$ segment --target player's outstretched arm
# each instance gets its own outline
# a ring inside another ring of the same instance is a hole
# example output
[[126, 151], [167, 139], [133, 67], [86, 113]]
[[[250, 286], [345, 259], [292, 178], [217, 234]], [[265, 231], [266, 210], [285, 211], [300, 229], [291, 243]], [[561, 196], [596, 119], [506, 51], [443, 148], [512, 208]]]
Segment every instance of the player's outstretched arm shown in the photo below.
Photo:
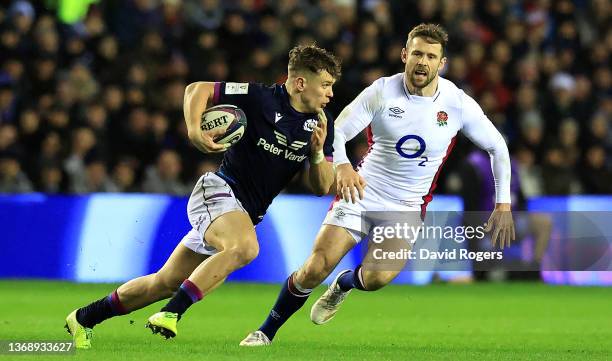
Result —
[[[366, 185], [366, 180], [355, 171], [346, 154], [346, 144], [347, 140], [346, 129], [347, 121], [339, 124], [337, 122], [334, 131], [334, 163], [336, 174], [336, 194], [347, 202], [351, 201], [354, 204], [357, 200], [357, 196], [362, 200], [364, 197], [364, 189]], [[354, 131], [349, 134], [352, 139], [356, 132]]]
[[309, 180], [314, 193], [319, 196], [325, 195], [329, 192], [334, 180], [334, 173], [332, 163], [326, 160], [323, 148], [327, 135], [327, 118], [323, 110], [318, 113], [318, 122], [317, 126], [314, 130], [311, 139], [311, 150], [309, 176]]
[[511, 163], [508, 149], [504, 138], [482, 111], [481, 107], [470, 97], [464, 94], [463, 115], [463, 125], [462, 132], [479, 147], [489, 153], [496, 191], [496, 206], [485, 227], [485, 232], [492, 232], [491, 242], [494, 247], [499, 239], [500, 249], [510, 245], [511, 241], [515, 239], [515, 233], [513, 220], [511, 212], [511, 198], [510, 194], [511, 174]]
[[365, 89], [347, 106], [343, 110], [336, 121], [334, 129], [333, 156], [334, 164], [336, 172], [336, 193], [346, 201], [356, 202], [358, 197], [363, 200], [366, 182], [353, 168], [346, 153], [346, 142], [352, 139], [370, 125], [375, 118], [380, 109], [382, 93], [382, 80], [379, 79]]
[[186, 88], [184, 98], [184, 116], [187, 127], [189, 140], [200, 150], [205, 153], [211, 153], [222, 152], [226, 150], [229, 144], [222, 145], [214, 142], [213, 138], [224, 133], [223, 129], [219, 129], [208, 131], [202, 131], [200, 127], [202, 113], [211, 105], [214, 94], [214, 83], [210, 82], [197, 82], [189, 84]]

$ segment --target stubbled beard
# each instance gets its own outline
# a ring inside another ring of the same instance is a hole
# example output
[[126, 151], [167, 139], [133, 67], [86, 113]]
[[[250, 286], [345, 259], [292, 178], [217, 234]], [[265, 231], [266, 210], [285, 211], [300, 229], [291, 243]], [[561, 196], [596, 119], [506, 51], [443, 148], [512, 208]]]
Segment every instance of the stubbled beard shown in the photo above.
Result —
[[435, 76], [435, 73], [431, 76], [426, 76], [426, 80], [424, 84], [425, 85], [420, 86], [415, 83], [415, 76], [414, 71], [411, 77], [410, 76], [410, 81], [413, 86], [415, 89], [415, 93], [418, 95], [422, 95], [422, 90], [432, 82]]

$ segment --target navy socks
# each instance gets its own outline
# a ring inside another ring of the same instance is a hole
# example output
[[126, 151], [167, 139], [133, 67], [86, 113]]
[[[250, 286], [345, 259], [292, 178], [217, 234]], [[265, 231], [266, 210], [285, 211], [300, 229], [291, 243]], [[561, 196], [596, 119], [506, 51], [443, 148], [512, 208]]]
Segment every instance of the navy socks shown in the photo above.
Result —
[[115, 316], [129, 313], [123, 306], [120, 301], [116, 289], [113, 293], [90, 304], [77, 310], [76, 316], [78, 323], [87, 328], [91, 328], [107, 319]]
[[261, 331], [271, 340], [272, 340], [279, 329], [292, 315], [302, 307], [310, 295], [312, 290], [302, 288], [294, 282], [294, 273], [288, 277], [288, 278], [279, 294], [275, 304], [267, 318], [259, 329]]
[[178, 314], [178, 319], [182, 318], [181, 317], [191, 305], [197, 302], [202, 299], [203, 295], [202, 293], [196, 285], [187, 279], [181, 285], [179, 289], [167, 304], [167, 305], [162, 308], [161, 311], [173, 312]]
[[346, 292], [354, 288], [365, 291], [365, 287], [363, 283], [362, 270], [361, 266], [358, 266], [354, 271], [350, 271], [346, 272], [340, 276], [338, 280], [338, 284], [341, 290]]

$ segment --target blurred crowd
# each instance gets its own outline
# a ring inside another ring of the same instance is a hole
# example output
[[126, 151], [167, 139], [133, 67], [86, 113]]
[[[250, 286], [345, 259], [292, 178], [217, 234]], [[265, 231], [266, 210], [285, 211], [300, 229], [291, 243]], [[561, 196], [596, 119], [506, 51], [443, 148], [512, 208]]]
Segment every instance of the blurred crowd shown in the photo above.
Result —
[[[442, 23], [449, 32], [448, 65], [443, 75], [473, 96], [506, 138], [526, 196], [612, 193], [612, 131], [612, 76], [609, 57], [612, 50], [611, 3], [607, 0], [310, 0], [131, 0], [35, 1], [0, 1], [0, 194], [38, 191], [50, 193], [126, 192], [189, 193], [195, 178], [217, 167], [221, 158], [200, 153], [187, 140], [182, 110], [184, 88], [190, 82], [200, 80], [274, 83], [284, 81], [288, 50], [295, 45], [314, 42], [336, 53], [343, 61], [343, 77], [336, 83], [330, 110], [335, 116], [365, 87], [378, 78], [404, 70], [399, 56], [409, 30], [421, 22]], [[472, 146], [468, 140], [461, 139], [446, 165], [439, 191], [458, 194], [466, 185], [459, 175]], [[351, 158], [357, 162], [368, 150], [364, 134], [349, 143]], [[287, 191], [302, 192], [308, 188], [302, 177], [297, 177]]]

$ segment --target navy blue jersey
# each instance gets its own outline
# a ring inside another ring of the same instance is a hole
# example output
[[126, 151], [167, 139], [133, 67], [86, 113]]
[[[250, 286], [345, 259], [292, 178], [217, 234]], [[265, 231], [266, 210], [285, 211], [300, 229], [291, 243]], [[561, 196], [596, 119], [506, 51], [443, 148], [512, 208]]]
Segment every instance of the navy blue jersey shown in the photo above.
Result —
[[[319, 120], [316, 113], [300, 113], [290, 105], [288, 92], [284, 85], [267, 86], [256, 83], [240, 83], [220, 82], [215, 84], [213, 104], [232, 104], [242, 109], [247, 117], [246, 131], [241, 140], [226, 151], [219, 173], [230, 185], [255, 224], [259, 223], [272, 201], [304, 166], [311, 153], [310, 142], [313, 130]], [[332, 152], [334, 122], [330, 114], [326, 112], [328, 121], [327, 128], [327, 135], [324, 145], [324, 155], [331, 160]]]

